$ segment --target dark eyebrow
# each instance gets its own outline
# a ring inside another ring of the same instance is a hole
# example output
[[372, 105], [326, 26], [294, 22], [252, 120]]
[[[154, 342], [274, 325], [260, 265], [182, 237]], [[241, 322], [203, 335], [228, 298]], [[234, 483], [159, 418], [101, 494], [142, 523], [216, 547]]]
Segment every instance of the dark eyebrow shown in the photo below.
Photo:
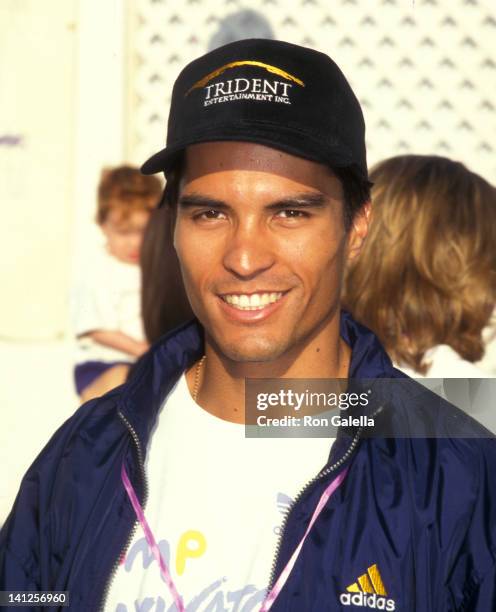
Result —
[[[290, 196], [264, 206], [265, 210], [274, 211], [278, 211], [288, 209], [321, 208], [325, 207], [329, 202], [329, 198], [322, 193], [303, 193]], [[178, 203], [182, 209], [197, 207], [210, 207], [219, 210], [228, 210], [231, 208], [226, 202], [207, 196], [192, 193], [192, 194], [181, 196]]]
[[266, 210], [277, 211], [288, 209], [321, 208], [324, 208], [329, 202], [329, 198], [322, 193], [302, 193], [282, 199], [270, 204], [265, 207]]
[[210, 207], [212, 208], [226, 210], [230, 208], [230, 206], [224, 202], [210, 197], [198, 194], [192, 193], [193, 194], [185, 195], [180, 197], [178, 202], [178, 206], [183, 209], [197, 207]]

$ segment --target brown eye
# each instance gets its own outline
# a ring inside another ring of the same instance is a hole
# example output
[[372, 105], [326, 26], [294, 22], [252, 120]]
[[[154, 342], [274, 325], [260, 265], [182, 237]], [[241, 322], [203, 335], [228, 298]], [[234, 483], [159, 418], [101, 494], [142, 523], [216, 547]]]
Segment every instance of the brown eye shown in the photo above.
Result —
[[210, 210], [205, 210], [198, 213], [194, 215], [194, 219], [197, 220], [215, 220], [220, 219], [225, 217], [224, 213], [214, 209], [208, 209]]
[[279, 215], [283, 218], [293, 219], [302, 218], [308, 218], [310, 215], [306, 212], [296, 209], [287, 209], [280, 211]]

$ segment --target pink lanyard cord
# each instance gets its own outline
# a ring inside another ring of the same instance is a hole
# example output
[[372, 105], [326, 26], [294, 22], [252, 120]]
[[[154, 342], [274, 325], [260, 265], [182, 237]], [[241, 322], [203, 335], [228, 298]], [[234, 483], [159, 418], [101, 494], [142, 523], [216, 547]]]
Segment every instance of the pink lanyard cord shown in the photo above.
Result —
[[[142, 528], [149, 547], [159, 566], [161, 575], [170, 590], [178, 612], [185, 612], [185, 607], [182, 598], [179, 594], [173, 581], [166, 563], [163, 558], [150, 527], [146, 519], [144, 512], [129, 478], [123, 462], [121, 469], [121, 478], [137, 518]], [[329, 500], [345, 479], [349, 469], [349, 465], [326, 487], [319, 500], [306, 531], [273, 587], [263, 601], [259, 612], [268, 612], [287, 581], [310, 531], [318, 517]]]
[[313, 514], [309, 524], [303, 536], [288, 562], [282, 571], [273, 588], [268, 594], [263, 602], [259, 612], [266, 612], [270, 609], [286, 582], [293, 568], [300, 553], [302, 547], [309, 533], [315, 522], [332, 495], [337, 490], [344, 480], [348, 472], [348, 465], [326, 488], [322, 494]]
[[160, 572], [172, 595], [178, 612], [185, 612], [185, 607], [182, 599], [177, 590], [173, 581], [166, 563], [162, 556], [151, 529], [145, 517], [144, 512], [129, 478], [123, 462], [121, 469], [121, 478], [134, 510], [137, 518], [143, 529], [147, 543], [153, 555], [159, 564]]

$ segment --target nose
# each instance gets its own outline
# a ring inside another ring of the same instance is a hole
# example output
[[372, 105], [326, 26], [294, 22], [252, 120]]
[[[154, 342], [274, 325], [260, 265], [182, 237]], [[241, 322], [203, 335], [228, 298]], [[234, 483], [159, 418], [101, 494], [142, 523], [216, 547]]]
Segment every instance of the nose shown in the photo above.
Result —
[[270, 236], [265, 232], [255, 223], [251, 221], [237, 224], [230, 233], [227, 241], [223, 259], [223, 264], [226, 269], [239, 279], [248, 280], [255, 277], [269, 269], [275, 264], [275, 257]]

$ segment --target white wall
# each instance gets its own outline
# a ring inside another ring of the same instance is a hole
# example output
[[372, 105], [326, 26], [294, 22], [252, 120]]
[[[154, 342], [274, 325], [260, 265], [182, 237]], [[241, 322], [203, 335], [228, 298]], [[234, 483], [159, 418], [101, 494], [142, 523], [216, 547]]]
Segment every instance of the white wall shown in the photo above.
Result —
[[121, 0], [50, 0], [2, 0], [0, 8], [0, 197], [2, 216], [0, 227], [0, 268], [2, 292], [0, 303], [0, 401], [2, 424], [0, 432], [0, 525], [10, 509], [23, 474], [57, 427], [78, 407], [72, 380], [73, 348], [69, 328], [68, 293], [74, 277], [86, 263], [88, 253], [99, 236], [94, 224], [95, 192], [101, 167], [123, 162], [124, 123], [125, 21], [125, 2]]
[[75, 145], [75, 187], [74, 207], [75, 213], [73, 249], [74, 273], [77, 274], [86, 263], [88, 250], [99, 240], [100, 232], [94, 222], [96, 202], [96, 191], [102, 168], [124, 163], [124, 145], [126, 129], [125, 119], [126, 49], [125, 45], [126, 23], [126, 0], [78, 0], [78, 50], [76, 98]]
[[9, 339], [52, 339], [62, 337], [66, 327], [66, 312], [64, 293], [69, 277], [70, 228], [73, 214], [74, 173], [73, 150], [75, 107], [74, 91], [75, 37], [75, 2], [60, 0], [49, 3], [26, 0], [19, 2], [12, 0], [0, 3], [0, 108], [0, 196], [2, 215], [0, 227], [0, 275], [2, 279], [2, 298], [0, 302], [0, 336]]

